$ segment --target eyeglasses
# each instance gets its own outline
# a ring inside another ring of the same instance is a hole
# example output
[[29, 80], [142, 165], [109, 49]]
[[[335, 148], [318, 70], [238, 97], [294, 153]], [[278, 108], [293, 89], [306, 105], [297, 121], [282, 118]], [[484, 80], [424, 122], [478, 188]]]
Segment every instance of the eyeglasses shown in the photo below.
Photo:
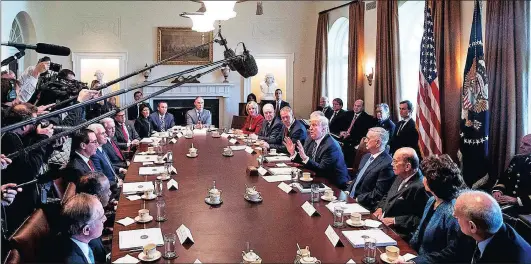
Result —
[[98, 144], [98, 141], [96, 140], [94, 141], [89, 141], [88, 144]]

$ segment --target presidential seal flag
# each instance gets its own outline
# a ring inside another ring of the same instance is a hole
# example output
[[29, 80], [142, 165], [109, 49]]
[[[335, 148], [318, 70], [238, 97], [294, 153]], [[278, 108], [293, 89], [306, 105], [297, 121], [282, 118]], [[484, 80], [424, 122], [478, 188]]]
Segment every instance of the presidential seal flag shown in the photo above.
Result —
[[488, 92], [488, 81], [486, 73], [486, 65], [484, 55], [482, 36], [481, 11], [481, 7], [479, 0], [475, 0], [474, 16], [471, 29], [470, 38], [464, 74], [464, 80], [461, 97], [460, 146], [463, 167], [462, 171], [465, 182], [470, 187], [485, 177], [480, 183], [487, 179], [489, 166], [488, 153], [489, 115]]

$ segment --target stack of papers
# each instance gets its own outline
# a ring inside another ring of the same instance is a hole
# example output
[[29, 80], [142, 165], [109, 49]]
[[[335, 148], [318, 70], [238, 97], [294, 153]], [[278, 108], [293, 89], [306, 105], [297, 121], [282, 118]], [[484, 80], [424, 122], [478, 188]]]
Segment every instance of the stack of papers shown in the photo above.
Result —
[[261, 176], [268, 182], [276, 182], [285, 181], [289, 181], [291, 180], [291, 176], [289, 175], [275, 175], [273, 176]]
[[268, 162], [277, 162], [281, 161], [283, 162], [287, 161], [291, 161], [290, 157], [284, 156], [269, 156], [264, 159]]
[[135, 155], [133, 161], [134, 162], [153, 162], [157, 161], [157, 155]]
[[365, 208], [357, 203], [354, 203], [348, 204], [344, 202], [331, 202], [326, 205], [327, 208], [333, 213], [335, 207], [341, 205], [344, 209], [344, 214], [348, 214], [349, 215], [353, 213], [359, 213], [363, 215], [367, 215], [371, 212]]
[[141, 139], [140, 143], [151, 143], [154, 141], [150, 138], [145, 138]]
[[124, 231], [119, 231], [119, 246], [120, 250], [132, 249], [141, 248], [145, 245], [150, 243], [154, 243], [158, 246], [162, 246], [164, 245], [162, 233], [160, 228], [151, 228], [147, 229], [143, 229]]
[[128, 183], [124, 183], [122, 188], [124, 194], [131, 194], [142, 193], [146, 190], [154, 190], [154, 186], [153, 182], [149, 181], [151, 182], [138, 182]]
[[139, 175], [149, 175], [162, 174], [164, 171], [165, 173], [165, 168], [162, 166], [158, 166], [154, 167], [140, 167], [139, 170]]
[[365, 244], [363, 236], [367, 236], [376, 240], [376, 246], [380, 247], [385, 246], [397, 245], [397, 242], [390, 237], [381, 230], [379, 229], [370, 229], [368, 230], [362, 230], [342, 231], [343, 235], [347, 238], [354, 248], [362, 248]]
[[288, 167], [279, 167], [275, 168], [270, 168], [268, 169], [271, 174], [276, 175], [291, 175], [292, 168]]
[[245, 150], [246, 148], [246, 146], [244, 145], [242, 146], [230, 146], [231, 150], [235, 151], [238, 150]]
[[207, 133], [207, 129], [205, 128], [201, 129], [194, 129], [193, 132], [194, 135], [206, 135]]

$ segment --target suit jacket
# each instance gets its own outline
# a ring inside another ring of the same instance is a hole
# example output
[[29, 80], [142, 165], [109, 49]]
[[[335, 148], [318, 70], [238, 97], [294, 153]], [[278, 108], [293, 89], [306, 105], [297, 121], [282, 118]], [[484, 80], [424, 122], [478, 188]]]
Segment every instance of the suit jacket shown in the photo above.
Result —
[[[363, 137], [365, 137], [369, 129], [377, 125], [377, 120], [372, 116], [368, 114], [363, 110], [359, 115], [352, 127], [349, 136], [342, 141], [350, 146], [357, 146], [360, 142]], [[354, 111], [349, 111], [345, 113], [343, 119], [344, 131], [348, 130], [353, 119], [355, 114]]]
[[395, 132], [395, 126], [394, 122], [391, 121], [390, 118], [389, 118], [380, 122], [379, 120], [377, 126], [384, 128], [385, 130], [389, 132], [389, 138], [388, 145], [389, 145]]
[[390, 153], [392, 154], [398, 149], [404, 147], [409, 147], [413, 148], [416, 152], [420, 159], [421, 155], [418, 143], [419, 137], [418, 131], [417, 131], [415, 122], [412, 117], [399, 132], [399, 130], [404, 121], [403, 120], [398, 123], [390, 144]]
[[403, 180], [402, 178], [397, 177], [386, 195], [382, 199], [378, 205], [378, 208], [382, 208], [385, 217], [395, 217], [395, 222], [393, 228], [405, 241], [409, 241], [413, 233], [416, 229], [422, 217], [426, 203], [429, 198], [428, 194], [425, 190], [423, 183], [423, 175], [419, 169], [402, 187], [399, 192], [398, 189]]
[[320, 106], [317, 106], [316, 112], [317, 111], [322, 111], [326, 118], [328, 119], [332, 116], [334, 111], [333, 110], [331, 106], [328, 106], [324, 108]]
[[81, 177], [88, 173], [92, 171], [90, 167], [88, 165], [75, 151], [76, 150], [72, 150], [71, 153], [70, 159], [67, 165], [64, 170], [65, 170], [64, 177], [68, 182], [72, 182], [77, 183], [80, 178]]
[[[66, 236], [59, 236], [59, 245], [62, 245], [57, 249], [59, 250], [60, 262], [65, 263], [84, 263], [89, 264], [89, 259], [88, 261], [82, 251], [76, 243]], [[93, 250], [94, 259], [96, 263], [106, 263], [106, 252], [101, 240], [101, 238], [97, 238], [90, 241], [88, 245]]]
[[267, 142], [269, 145], [274, 144], [278, 145], [282, 143], [282, 135], [283, 125], [280, 119], [275, 117], [272, 121], [272, 125], [268, 127], [268, 121], [264, 119], [262, 125], [262, 127], [258, 134], [258, 138]]
[[[140, 115], [139, 110], [138, 108], [139, 104], [143, 104], [141, 103], [134, 105], [131, 107], [127, 109], [127, 114], [128, 120], [136, 120]], [[144, 105], [145, 103], [148, 107], [151, 113], [153, 112], [151, 107], [148, 102], [143, 102]]]
[[280, 105], [277, 109], [277, 102], [275, 99], [272, 103], [274, 108], [275, 108], [275, 116], [281, 117], [280, 116], [280, 111], [283, 107], [287, 106], [291, 106], [290, 105], [288, 102], [281, 100]]
[[[435, 202], [435, 197], [430, 197], [424, 210], [423, 216], [409, 244], [412, 248], [418, 252], [418, 256], [412, 260], [416, 263], [449, 263], [451, 262], [470, 263], [475, 245], [474, 240], [462, 233], [457, 220], [453, 215], [455, 199], [442, 203], [438, 206], [430, 219], [426, 219], [426, 215]], [[419, 239], [420, 227], [423, 225], [424, 221], [428, 221], [422, 236], [422, 240]]]
[[303, 124], [299, 120], [295, 120], [292, 125], [291, 124], [289, 131], [284, 125], [281, 134], [281, 140], [279, 144], [270, 144], [270, 148], [278, 149], [277, 150], [277, 152], [288, 153], [286, 148], [283, 144], [284, 139], [286, 136], [288, 137], [295, 143], [300, 140], [303, 145], [307, 137], [307, 131]]
[[[304, 144], [304, 152], [310, 158], [304, 167], [317, 173], [317, 176], [327, 178], [340, 189], [344, 189], [347, 185], [347, 181], [349, 181], [349, 177], [347, 169], [341, 149], [337, 141], [328, 134], [324, 136], [317, 149], [314, 159], [311, 159], [311, 147], [315, 141], [310, 138], [307, 139]], [[299, 163], [303, 163], [298, 153], [294, 161]]]
[[519, 198], [523, 206], [518, 205], [520, 204], [515, 205], [517, 208], [517, 212], [521, 214], [527, 214], [531, 212], [531, 154], [526, 155], [517, 155], [512, 158], [509, 165], [504, 173], [500, 177], [494, 187], [494, 191], [500, 191], [506, 195]]
[[[153, 112], [155, 113], [150, 114], [149, 118], [153, 126], [153, 130], [158, 131], [156, 132], [161, 132], [161, 123], [160, 119], [159, 114], [158, 112]], [[174, 116], [170, 113], [166, 113], [164, 117], [165, 125], [165, 129], [167, 130], [175, 126]]]
[[481, 257], [476, 263], [531, 263], [531, 247], [511, 226], [504, 224], [492, 238], [485, 248]]
[[[108, 142], [102, 146], [102, 148], [105, 152], [110, 160], [114, 168], [115, 167], [120, 168], [124, 168], [124, 169], [128, 167], [125, 159], [121, 159], [125, 157], [124, 156], [123, 153], [119, 153], [122, 154], [122, 158], [117, 154], [110, 141]], [[113, 140], [115, 139], [111, 139], [109, 140]]]
[[[364, 175], [357, 175], [357, 177], [362, 177], [355, 189], [355, 194], [358, 203], [373, 212], [375, 208], [389, 190], [395, 178], [391, 165], [392, 157], [385, 151], [376, 157], [364, 172]], [[363, 157], [360, 163], [358, 173], [372, 155], [368, 153], [363, 156]], [[353, 179], [351, 186], [347, 189], [351, 192], [355, 182]]]
[[242, 128], [242, 132], [245, 134], [253, 134], [251, 133], [257, 134], [259, 133], [262, 127], [263, 121], [265, 120], [263, 116], [259, 114], [255, 117], [253, 118], [252, 119], [250, 115], [246, 117], [246, 120]]
[[96, 153], [89, 158], [91, 159], [94, 164], [96, 171], [102, 172], [108, 178], [111, 185], [112, 185], [117, 182], [116, 181], [116, 177], [119, 173], [119, 168], [117, 167], [113, 167], [111, 161], [107, 158], [106, 154], [98, 149], [97, 149]]
[[[340, 131], [342, 131], [346, 130], [350, 124], [351, 123], [345, 124], [346, 122], [345, 117], [346, 111], [342, 109], [340, 109], [332, 119], [333, 111], [331, 116], [329, 119], [330, 121], [329, 126], [330, 132], [336, 135], [339, 135]], [[345, 129], [345, 125], [347, 128]]]
[[[198, 123], [198, 118], [196, 110], [196, 108], [190, 110], [186, 112], [187, 125], [194, 125]], [[211, 113], [209, 110], [203, 109], [201, 115], [201, 124], [210, 126], [212, 123], [212, 118]]]
[[140, 117], [136, 119], [134, 125], [135, 130], [137, 131], [140, 138], [144, 138], [152, 136], [151, 135], [153, 130], [153, 126], [152, 121], [148, 118]]
[[[124, 132], [122, 130], [122, 126], [117, 122], [115, 122], [115, 137], [118, 147], [124, 150], [128, 148], [127, 144], [128, 142], [125, 138]], [[136, 139], [140, 139], [138, 134], [134, 128], [129, 124], [126, 122], [124, 122], [129, 137], [129, 141], [132, 141]]]

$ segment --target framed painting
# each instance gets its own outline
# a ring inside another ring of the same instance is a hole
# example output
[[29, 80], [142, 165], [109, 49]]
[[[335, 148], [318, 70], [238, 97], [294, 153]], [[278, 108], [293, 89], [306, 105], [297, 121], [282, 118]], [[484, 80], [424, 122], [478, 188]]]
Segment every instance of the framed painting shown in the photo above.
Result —
[[[205, 43], [211, 42], [213, 39], [213, 32], [203, 33], [194, 31], [190, 28], [176, 27], [158, 27], [157, 34], [157, 62], [159, 62], [170, 57]], [[166, 62], [165, 65], [202, 65], [213, 62], [213, 44], [211, 43], [194, 52], [189, 53], [178, 58]]]

